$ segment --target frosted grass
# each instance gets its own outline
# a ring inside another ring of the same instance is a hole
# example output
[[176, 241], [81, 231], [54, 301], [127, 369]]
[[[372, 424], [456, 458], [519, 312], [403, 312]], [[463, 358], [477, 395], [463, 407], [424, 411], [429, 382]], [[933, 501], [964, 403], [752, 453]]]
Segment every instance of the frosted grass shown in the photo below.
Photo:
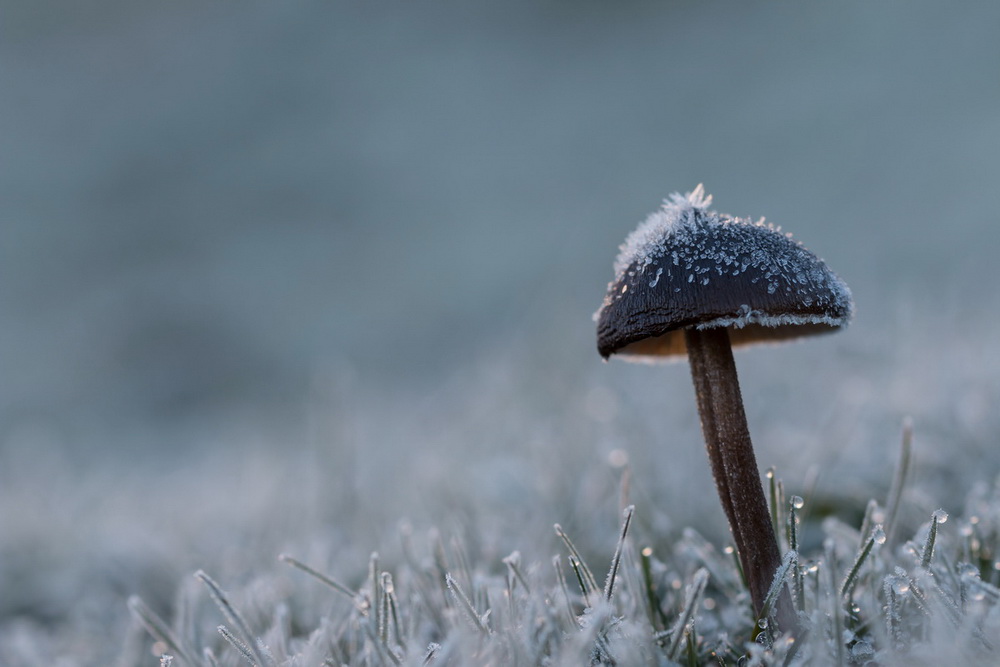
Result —
[[[811, 554], [787, 549], [768, 599], [775, 599], [782, 586], [792, 586], [802, 628], [795, 638], [779, 632], [767, 618], [753, 619], [749, 597], [732, 553], [707, 542], [694, 528], [683, 529], [672, 544], [644, 528], [642, 506], [628, 506], [618, 535], [606, 533], [606, 555], [610, 560], [604, 587], [599, 587], [588, 560], [565, 529], [555, 528], [563, 549], [549, 564], [525, 563], [520, 551], [495, 560], [481, 559], [463, 539], [444, 540], [432, 530], [421, 550], [409, 543], [409, 556], [390, 562], [377, 556], [352, 565], [325, 554], [344, 571], [329, 573], [286, 554], [253, 584], [228, 594], [207, 573], [196, 574], [205, 588], [192, 623], [159, 619], [138, 597], [129, 606], [150, 636], [145, 649], [162, 652], [176, 665], [607, 665], [735, 664], [758, 665], [830, 665], [876, 663], [883, 665], [990, 664], [1000, 628], [1000, 580], [994, 558], [1000, 543], [1000, 487], [977, 486], [966, 503], [972, 512], [947, 524], [944, 512], [935, 511], [910, 539], [893, 543], [871, 517], [885, 516], [877, 501], [870, 503], [859, 531], [838, 522], [824, 521], [822, 547]], [[131, 647], [120, 664], [152, 664], [160, 658]], [[807, 512], [809, 504], [794, 496], [788, 504], [790, 527]], [[398, 537], [410, 543], [415, 538], [408, 526]], [[356, 589], [339, 582], [363, 579]]]

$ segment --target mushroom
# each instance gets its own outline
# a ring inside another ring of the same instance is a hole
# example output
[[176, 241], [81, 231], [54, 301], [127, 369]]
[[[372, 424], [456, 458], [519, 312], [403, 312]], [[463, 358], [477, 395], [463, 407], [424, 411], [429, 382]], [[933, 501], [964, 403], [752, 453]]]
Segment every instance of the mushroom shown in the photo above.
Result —
[[[657, 361], [688, 357], [713, 476], [732, 532], [758, 619], [781, 560], [750, 439], [731, 347], [772, 342], [838, 330], [849, 322], [854, 308], [849, 289], [819, 258], [775, 227], [710, 211], [711, 199], [700, 185], [685, 196], [674, 194], [627, 237], [615, 262], [615, 276], [596, 315], [598, 352], [606, 359], [614, 353], [632, 360]], [[797, 622], [786, 590], [778, 601], [777, 624], [789, 630]]]

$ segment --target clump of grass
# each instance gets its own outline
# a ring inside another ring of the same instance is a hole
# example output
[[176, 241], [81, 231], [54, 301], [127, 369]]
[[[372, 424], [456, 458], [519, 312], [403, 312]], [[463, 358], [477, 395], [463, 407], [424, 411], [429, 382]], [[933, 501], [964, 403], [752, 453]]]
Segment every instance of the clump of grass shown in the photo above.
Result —
[[[889, 513], [872, 500], [857, 531], [831, 518], [822, 522], [821, 548], [805, 554], [799, 527], [809, 505], [794, 495], [785, 503], [783, 485], [771, 474], [772, 521], [783, 528], [787, 548], [760, 618], [755, 618], [745, 581], [731, 550], [717, 548], [689, 527], [669, 543], [642, 532], [641, 508], [626, 508], [617, 538], [609, 533], [604, 585], [597, 584], [594, 556], [585, 556], [562, 526], [554, 529], [562, 550], [549, 565], [525, 564], [519, 551], [495, 562], [476, 560], [463, 540], [431, 539], [425, 553], [413, 546], [407, 530], [401, 562], [386, 563], [377, 555], [338, 576], [362, 579], [355, 588], [289, 555], [279, 557], [291, 569], [276, 568], [262, 579], [275, 585], [247, 585], [230, 595], [205, 572], [196, 574], [215, 613], [203, 611], [197, 624], [189, 612], [168, 623], [135, 597], [129, 607], [154, 640], [155, 651], [171, 665], [394, 665], [715, 665], [992, 664], [1000, 628], [1000, 486], [978, 485], [970, 494], [964, 516], [947, 524], [944, 511], [934, 511], [910, 540], [894, 541], [885, 526], [900, 530], [897, 514], [903, 497], [904, 469], [888, 498]], [[788, 587], [801, 623], [796, 636], [772, 633], [773, 602]], [[291, 579], [298, 586], [317, 586], [328, 591], [320, 610], [300, 606], [289, 586], [273, 583]], [[154, 664], [158, 657], [143, 662], [130, 656], [122, 664]], [[909, 467], [908, 435], [904, 439], [903, 467]]]

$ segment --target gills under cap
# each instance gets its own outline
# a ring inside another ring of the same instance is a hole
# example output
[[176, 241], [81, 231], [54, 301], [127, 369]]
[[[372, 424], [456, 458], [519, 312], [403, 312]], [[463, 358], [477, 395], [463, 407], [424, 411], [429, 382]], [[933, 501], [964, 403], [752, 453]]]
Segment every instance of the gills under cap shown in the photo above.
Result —
[[770, 225], [708, 211], [711, 201], [701, 185], [686, 195], [674, 194], [631, 233], [622, 245], [615, 266], [615, 277], [597, 314], [598, 350], [605, 359], [615, 352], [638, 359], [652, 360], [686, 354], [683, 329], [728, 327], [733, 346], [787, 339], [832, 331], [848, 324], [854, 310], [850, 290], [821, 260], [795, 240]]

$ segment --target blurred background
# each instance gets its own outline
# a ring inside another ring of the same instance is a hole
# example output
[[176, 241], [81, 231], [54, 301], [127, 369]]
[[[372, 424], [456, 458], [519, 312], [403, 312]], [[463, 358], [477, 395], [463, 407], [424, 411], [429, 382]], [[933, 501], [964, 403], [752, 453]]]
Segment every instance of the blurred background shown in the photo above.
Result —
[[199, 566], [230, 582], [272, 566], [278, 550], [339, 555], [324, 564], [339, 577], [363, 576], [368, 552], [395, 542], [400, 520], [455, 531], [479, 540], [486, 562], [515, 548], [544, 561], [556, 550], [551, 523], [570, 525], [582, 543], [611, 548], [624, 469], [649, 540], [691, 524], [720, 542], [727, 534], [711, 483], [686, 365], [638, 366], [597, 357], [591, 315], [601, 303], [619, 243], [665, 196], [704, 183], [721, 213], [768, 218], [821, 256], [854, 289], [857, 322], [835, 336], [738, 353], [737, 361], [761, 467], [777, 466], [787, 485], [853, 522], [869, 497], [883, 498], [895, 464], [901, 419], [914, 417], [918, 471], [908, 499], [915, 523], [937, 506], [959, 511], [969, 487], [992, 481], [1000, 466], [1000, 352], [996, 254], [1000, 247], [1000, 6], [905, 1], [790, 4], [694, 2], [347, 3], [343, 2], [137, 3], [104, 0], [85, 5], [7, 2], [0, 30], [0, 293], [0, 644], [49, 664], [85, 664], [113, 656], [129, 625], [124, 599], [136, 592], [168, 614], [174, 590]]

